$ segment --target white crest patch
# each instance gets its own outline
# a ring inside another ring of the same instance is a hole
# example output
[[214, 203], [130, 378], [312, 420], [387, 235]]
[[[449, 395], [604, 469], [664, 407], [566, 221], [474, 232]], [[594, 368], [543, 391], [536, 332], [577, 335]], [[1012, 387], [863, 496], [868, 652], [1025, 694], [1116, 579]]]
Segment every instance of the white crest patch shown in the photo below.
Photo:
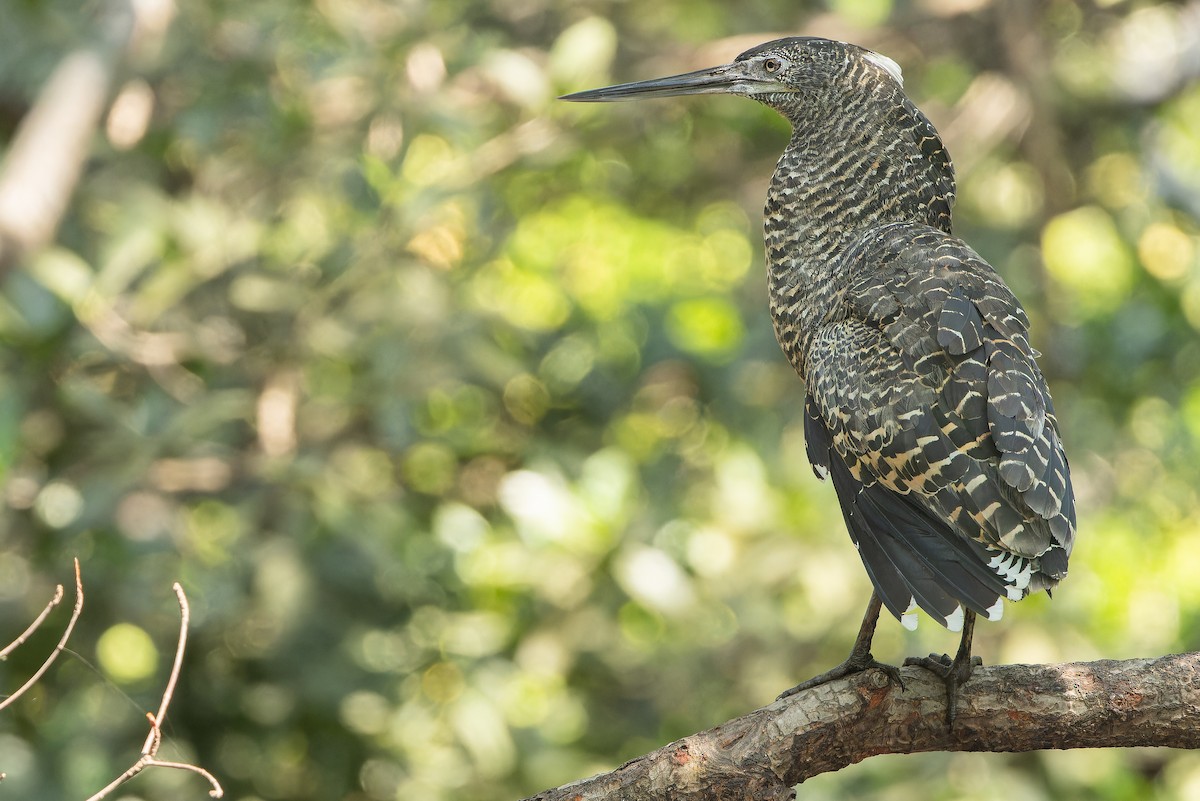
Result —
[[863, 55], [867, 60], [877, 65], [891, 75], [902, 88], [904, 81], [901, 68], [895, 61], [884, 55], [869, 50]]

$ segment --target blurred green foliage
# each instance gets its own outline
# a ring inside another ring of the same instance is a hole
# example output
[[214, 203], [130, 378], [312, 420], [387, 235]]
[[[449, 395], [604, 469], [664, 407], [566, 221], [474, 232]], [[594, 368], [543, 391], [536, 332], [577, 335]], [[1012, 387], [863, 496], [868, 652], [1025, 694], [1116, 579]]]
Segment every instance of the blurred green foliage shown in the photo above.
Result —
[[[165, 41], [136, 55], [56, 244], [6, 277], [0, 296], [0, 641], [17, 636], [80, 557], [89, 601], [67, 657], [0, 721], [0, 796], [25, 799], [84, 798], [133, 762], [169, 667], [178, 620], [170, 582], [181, 580], [194, 611], [188, 657], [166, 730], [165, 759], [194, 759], [223, 779], [230, 799], [511, 799], [588, 774], [751, 709], [845, 656], [870, 589], [827, 486], [813, 479], [803, 451], [800, 384], [777, 351], [766, 312], [759, 227], [761, 197], [787, 129], [771, 112], [732, 97], [580, 108], [553, 100], [564, 92], [721, 63], [755, 42], [801, 32], [853, 40], [888, 53], [905, 67], [909, 92], [941, 128], [959, 167], [958, 231], [999, 268], [1029, 308], [1072, 460], [1082, 520], [1071, 574], [1053, 600], [1032, 597], [977, 633], [977, 650], [989, 663], [1151, 655], [1200, 647], [1200, 226], [1200, 85], [1196, 84], [1198, 6], [1121, 0], [722, 2], [270, 0], [180, 4]], [[1200, 756], [1141, 751], [881, 757], [805, 785], [804, 798], [1200, 799]], [[0, 6], [0, 144], [6, 143], [57, 59], [91, 34], [77, 2], [32, 0]], [[888, 660], [952, 648], [955, 637], [927, 623], [910, 634], [885, 620], [874, 653]], [[206, 789], [194, 775], [151, 770], [122, 791], [127, 799], [201, 798]], [[0, 668], [8, 692], [41, 663], [67, 614], [65, 610]]]

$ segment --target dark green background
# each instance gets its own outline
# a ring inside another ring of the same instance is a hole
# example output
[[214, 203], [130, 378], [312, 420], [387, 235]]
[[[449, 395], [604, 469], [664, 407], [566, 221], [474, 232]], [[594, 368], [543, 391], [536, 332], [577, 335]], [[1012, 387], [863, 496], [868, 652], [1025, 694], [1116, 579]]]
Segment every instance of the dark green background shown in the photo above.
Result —
[[[1149, 656], [1200, 647], [1200, 263], [1200, 88], [1195, 84], [1197, 7], [1139, 2], [925, 0], [567, 2], [454, 0], [182, 1], [161, 47], [144, 46], [121, 79], [126, 101], [154, 101], [144, 136], [100, 135], [56, 246], [25, 259], [0, 293], [0, 641], [17, 636], [80, 557], [89, 601], [68, 653], [32, 693], [0, 717], [0, 799], [84, 799], [133, 762], [171, 662], [178, 620], [170, 583], [181, 580], [193, 604], [192, 640], [161, 757], [199, 761], [224, 781], [230, 799], [513, 799], [596, 771], [769, 702], [782, 689], [843, 658], [870, 590], [828, 486], [815, 480], [804, 457], [800, 384], [778, 351], [766, 313], [760, 203], [788, 129], [771, 112], [738, 98], [694, 98], [586, 107], [554, 101], [560, 93], [720, 64], [759, 41], [800, 32], [844, 38], [881, 50], [904, 66], [908, 91], [941, 129], [958, 166], [957, 231], [998, 268], [1028, 308], [1072, 463], [1081, 521], [1070, 575], [1052, 600], [1031, 597], [976, 633], [976, 651], [989, 663]], [[801, 787], [803, 799], [1200, 799], [1200, 756], [1136, 751], [880, 757]], [[0, 5], [0, 145], [6, 144], [55, 62], [89, 35], [92, 11], [73, 0], [20, 0]], [[913, 635], [885, 619], [875, 642], [880, 659], [952, 649], [957, 638], [926, 621]], [[128, 799], [205, 799], [198, 776], [150, 770], [116, 795]], [[7, 693], [39, 664], [66, 620], [64, 609], [0, 670]]]

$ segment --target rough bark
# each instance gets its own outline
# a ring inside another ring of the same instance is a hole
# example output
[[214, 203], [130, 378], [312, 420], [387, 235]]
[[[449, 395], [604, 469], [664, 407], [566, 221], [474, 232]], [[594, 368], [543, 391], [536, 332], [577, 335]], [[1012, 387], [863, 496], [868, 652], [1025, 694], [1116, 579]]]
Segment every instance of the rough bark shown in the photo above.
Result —
[[1049, 665], [1013, 665], [980, 667], [960, 690], [958, 716], [951, 730], [946, 726], [944, 685], [922, 668], [902, 669], [903, 688], [890, 684], [882, 671], [871, 670], [815, 688], [663, 747], [604, 774], [543, 792], [526, 801], [679, 800], [689, 799], [774, 801], [794, 798], [794, 786], [815, 775], [836, 770], [874, 755], [931, 751], [1019, 752], [1046, 749], [1143, 746], [1200, 747], [1200, 652], [1158, 658]]

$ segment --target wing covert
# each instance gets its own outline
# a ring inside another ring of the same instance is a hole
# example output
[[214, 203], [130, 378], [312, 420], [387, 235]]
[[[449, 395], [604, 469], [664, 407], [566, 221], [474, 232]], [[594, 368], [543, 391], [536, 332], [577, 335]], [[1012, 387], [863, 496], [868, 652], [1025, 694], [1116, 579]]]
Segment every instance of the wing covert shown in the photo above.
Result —
[[[850, 284], [836, 314], [814, 333], [808, 355], [808, 387], [813, 416], [825, 425], [829, 449], [825, 466], [837, 476], [840, 465], [870, 495], [876, 485], [940, 522], [916, 528], [982, 546], [975, 555], [1002, 584], [988, 588], [1012, 598], [1055, 584], [1064, 574], [1074, 535], [1074, 502], [1070, 479], [1048, 390], [1028, 340], [1028, 317], [994, 270], [961, 241], [928, 226], [896, 224], [878, 228], [847, 250]], [[981, 597], [968, 604], [961, 589], [945, 588], [958, 600], [975, 609]], [[932, 615], [945, 619], [944, 603], [930, 603]], [[861, 497], [849, 505], [864, 507]], [[844, 512], [848, 505], [839, 486]]]

